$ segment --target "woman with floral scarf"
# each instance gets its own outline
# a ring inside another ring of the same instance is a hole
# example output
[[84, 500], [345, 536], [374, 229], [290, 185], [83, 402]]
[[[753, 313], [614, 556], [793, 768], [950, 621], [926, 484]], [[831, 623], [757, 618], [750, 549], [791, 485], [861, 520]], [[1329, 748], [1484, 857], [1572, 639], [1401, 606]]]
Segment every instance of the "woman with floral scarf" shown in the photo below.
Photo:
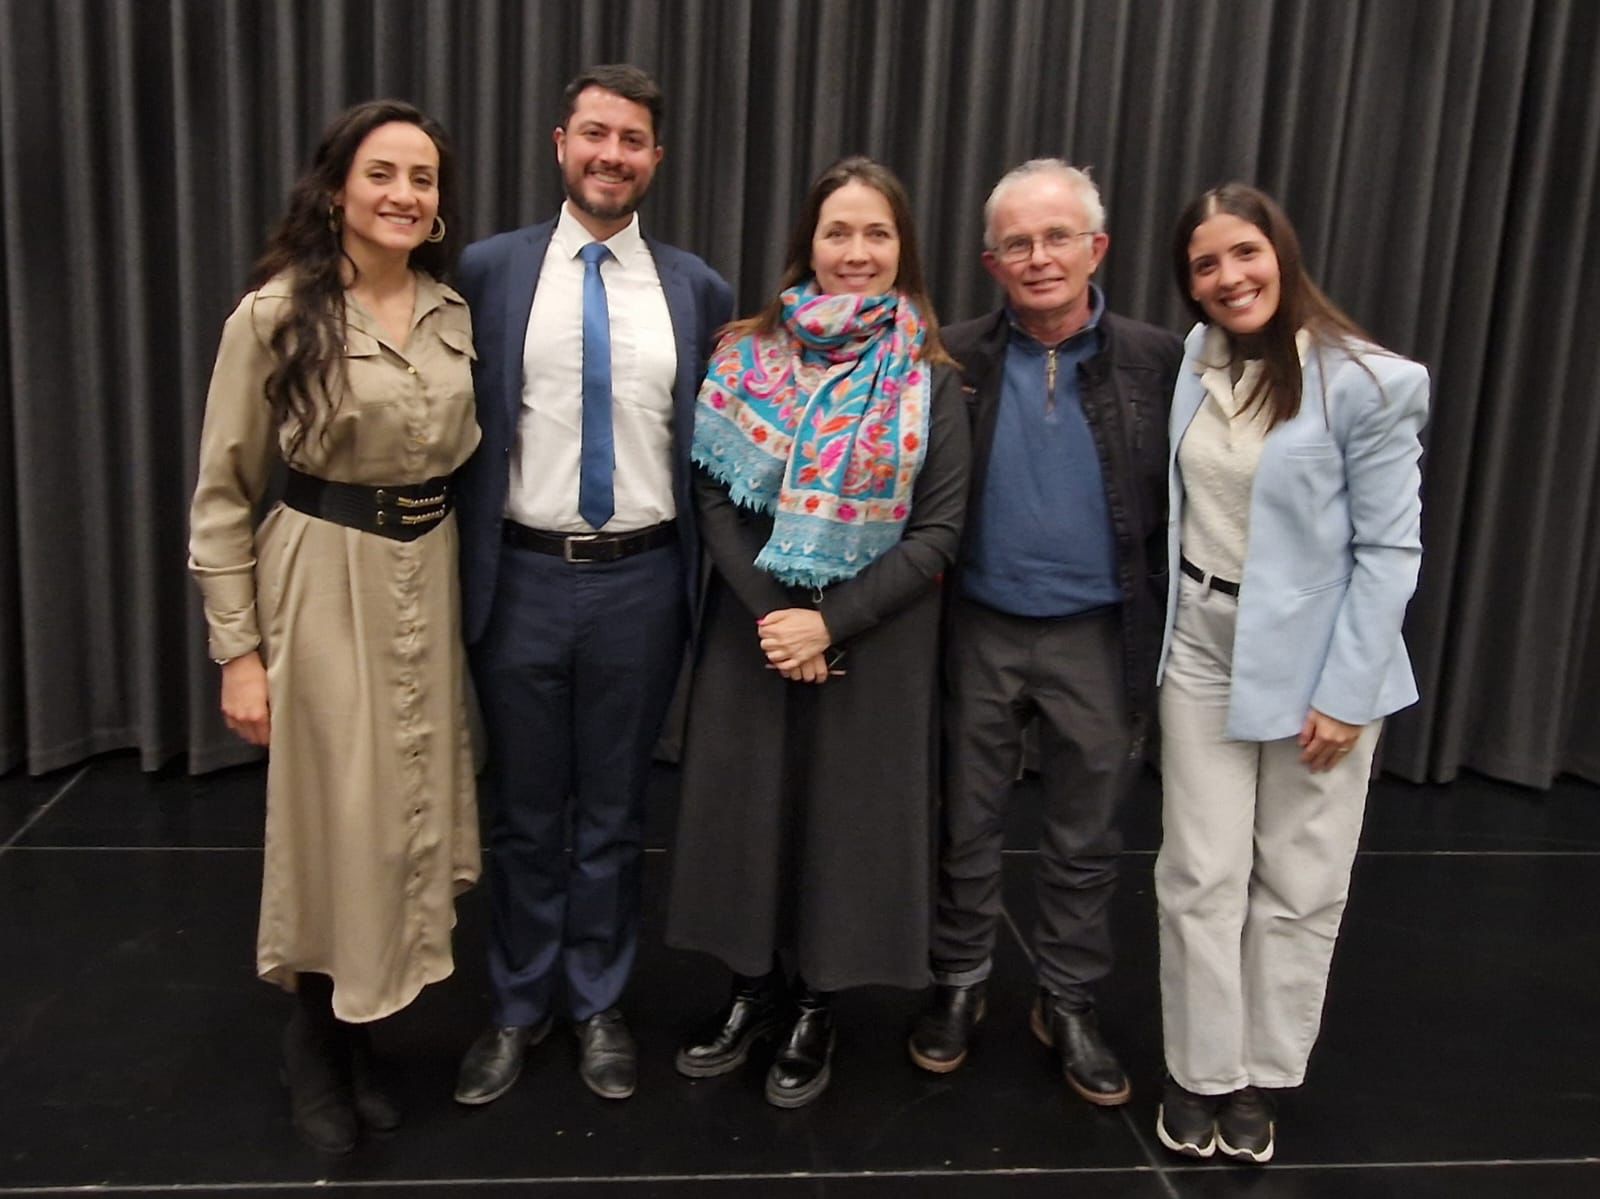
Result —
[[813, 184], [793, 236], [779, 295], [758, 315], [728, 327], [701, 389], [693, 447], [700, 523], [710, 567], [696, 645], [667, 931], [669, 944], [712, 953], [735, 971], [730, 1000], [678, 1051], [677, 1068], [691, 1078], [738, 1070], [761, 1040], [781, 1040], [764, 1085], [768, 1102], [791, 1109], [812, 1102], [828, 1084], [835, 1033], [832, 992], [863, 984], [925, 985], [937, 723], [937, 654], [942, 578], [957, 550], [966, 492], [969, 446], [963, 399], [926, 293], [908, 201], [902, 184], [882, 165], [856, 156], [835, 164]]

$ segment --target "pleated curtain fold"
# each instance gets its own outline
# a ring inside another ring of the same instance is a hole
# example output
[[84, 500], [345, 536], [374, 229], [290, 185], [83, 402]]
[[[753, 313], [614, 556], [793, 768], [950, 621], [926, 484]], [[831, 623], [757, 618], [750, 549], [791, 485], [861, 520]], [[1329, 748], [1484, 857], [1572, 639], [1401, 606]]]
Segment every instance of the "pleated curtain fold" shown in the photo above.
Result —
[[442, 121], [457, 142], [470, 238], [551, 216], [561, 196], [551, 141], [563, 82], [589, 63], [630, 60], [655, 73], [666, 89], [665, 160], [641, 217], [652, 234], [701, 254], [734, 284], [746, 313], [772, 291], [797, 203], [813, 174], [844, 153], [867, 153], [890, 163], [911, 189], [933, 294], [945, 321], [979, 314], [999, 299], [980, 262], [983, 199], [999, 174], [1026, 158], [1048, 154], [1091, 166], [1107, 201], [1111, 248], [1101, 279], [1113, 309], [1182, 330], [1187, 323], [1172, 281], [1170, 228], [1181, 205], [1202, 187], [1238, 177], [1273, 192], [1297, 222], [1312, 275], [1382, 342], [1429, 365], [1436, 385], [1425, 467], [1425, 565], [1406, 628], [1424, 699], [1388, 724], [1382, 766], [1405, 779], [1447, 781], [1463, 768], [1538, 787], [1567, 771], [1600, 781], [1600, 403], [1600, 339], [1585, 325], [1600, 308], [1600, 6], [1585, 0], [707, 0], [56, 0], [0, 2], [0, 770], [49, 771], [103, 750], [136, 747], [148, 769], [182, 753], [198, 772], [249, 756], [222, 726], [195, 593], [184, 571], [187, 511], [205, 389], [219, 328], [322, 125], [347, 103], [384, 94], [409, 98]]

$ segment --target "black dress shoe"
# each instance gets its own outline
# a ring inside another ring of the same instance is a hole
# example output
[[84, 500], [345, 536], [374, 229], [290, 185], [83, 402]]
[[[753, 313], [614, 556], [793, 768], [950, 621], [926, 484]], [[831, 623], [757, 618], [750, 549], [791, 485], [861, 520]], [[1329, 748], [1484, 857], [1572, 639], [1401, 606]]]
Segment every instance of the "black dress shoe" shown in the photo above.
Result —
[[637, 1048], [620, 1012], [612, 1007], [574, 1025], [580, 1048], [579, 1073], [584, 1083], [598, 1096], [608, 1099], [625, 1099], [635, 1092], [637, 1071]]
[[1038, 1039], [1055, 1050], [1064, 1077], [1070, 1088], [1087, 1101], [1098, 1106], [1116, 1106], [1126, 1103], [1131, 1095], [1131, 1087], [1127, 1076], [1115, 1055], [1104, 1041], [1092, 1006], [1070, 1006], [1042, 989], [1030, 1016], [1031, 1028]]
[[775, 1106], [788, 1109], [798, 1108], [810, 1103], [826, 1089], [831, 1077], [831, 1060], [836, 1034], [831, 995], [802, 987], [796, 998], [797, 1017], [788, 1037], [768, 1072], [765, 1087], [766, 1100]]
[[542, 1041], [550, 1032], [551, 1022], [548, 1018], [532, 1027], [491, 1025], [476, 1039], [463, 1058], [454, 1097], [457, 1102], [468, 1105], [482, 1105], [497, 1099], [513, 1086], [520, 1075], [527, 1051]]
[[1257, 1164], [1265, 1164], [1273, 1158], [1275, 1137], [1275, 1114], [1271, 1100], [1256, 1087], [1248, 1086], [1227, 1097], [1217, 1112], [1217, 1147], [1225, 1156]]
[[729, 1003], [677, 1051], [675, 1067], [683, 1075], [694, 1078], [719, 1076], [734, 1071], [744, 1064], [755, 1043], [777, 1034], [783, 1028], [786, 1002], [781, 976], [774, 973], [758, 978], [736, 975]]
[[1165, 1081], [1162, 1102], [1158, 1108], [1156, 1130], [1158, 1138], [1166, 1148], [1181, 1155], [1203, 1159], [1211, 1157], [1216, 1149], [1216, 1122], [1219, 1097], [1203, 1095], [1187, 1090], [1169, 1076]]
[[357, 1118], [353, 1104], [348, 1051], [330, 1017], [326, 1022], [308, 1019], [303, 1008], [296, 1007], [283, 1038], [284, 1063], [282, 1078], [289, 1091], [291, 1122], [299, 1137], [318, 1151], [329, 1154], [346, 1154], [354, 1147], [358, 1131]]
[[986, 1009], [986, 983], [982, 981], [967, 985], [935, 984], [927, 1006], [920, 1015], [909, 1038], [908, 1047], [912, 1061], [921, 1068], [936, 1073], [946, 1073], [956, 1070], [965, 1060], [974, 1027], [983, 1019]]
[[353, 1105], [362, 1126], [371, 1132], [388, 1133], [398, 1128], [402, 1121], [401, 1113], [395, 1103], [377, 1082], [369, 1028], [364, 1025], [345, 1025], [350, 1054]]

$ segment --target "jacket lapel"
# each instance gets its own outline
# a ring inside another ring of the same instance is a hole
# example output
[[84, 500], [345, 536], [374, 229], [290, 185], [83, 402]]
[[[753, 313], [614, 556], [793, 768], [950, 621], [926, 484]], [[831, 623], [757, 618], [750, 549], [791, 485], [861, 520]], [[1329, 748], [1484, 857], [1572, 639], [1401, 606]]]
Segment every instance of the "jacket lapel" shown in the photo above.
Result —
[[670, 247], [666, 247], [652, 238], [646, 237], [645, 241], [651, 253], [666, 301], [673, 330], [677, 360], [674, 388], [674, 430], [677, 446], [687, 447], [692, 440], [696, 397], [700, 380], [698, 376], [701, 334], [693, 289], [681, 271]]
[[1207, 327], [1204, 323], [1193, 326], [1185, 340], [1185, 357], [1177, 375], [1169, 420], [1169, 472], [1174, 483], [1177, 479], [1177, 458], [1180, 445], [1205, 396], [1205, 387], [1202, 377], [1208, 365], [1204, 351]]
[[525, 238], [516, 243], [506, 274], [506, 320], [507, 342], [504, 355], [504, 402], [514, 426], [523, 391], [523, 353], [533, 300], [544, 258], [549, 246], [554, 225], [552, 220], [530, 228]]
[[1174, 463], [1180, 445], [1205, 396], [1205, 389], [1200, 373], [1185, 370], [1179, 373], [1175, 386], [1170, 423], [1172, 438], [1170, 450]]

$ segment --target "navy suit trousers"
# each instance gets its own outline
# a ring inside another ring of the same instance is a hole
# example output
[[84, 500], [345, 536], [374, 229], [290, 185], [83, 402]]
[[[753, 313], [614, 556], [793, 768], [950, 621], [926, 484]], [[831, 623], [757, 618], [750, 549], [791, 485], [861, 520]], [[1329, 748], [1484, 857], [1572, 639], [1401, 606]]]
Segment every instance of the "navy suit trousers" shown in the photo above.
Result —
[[610, 564], [571, 564], [556, 556], [502, 545], [494, 600], [485, 633], [471, 649], [472, 670], [484, 716], [489, 755], [482, 792], [487, 807], [491, 914], [489, 956], [495, 1023], [529, 1026], [560, 1010], [578, 1021], [616, 1004], [628, 979], [637, 950], [643, 806], [652, 753], [681, 665], [687, 627], [679, 548], [671, 545]]

